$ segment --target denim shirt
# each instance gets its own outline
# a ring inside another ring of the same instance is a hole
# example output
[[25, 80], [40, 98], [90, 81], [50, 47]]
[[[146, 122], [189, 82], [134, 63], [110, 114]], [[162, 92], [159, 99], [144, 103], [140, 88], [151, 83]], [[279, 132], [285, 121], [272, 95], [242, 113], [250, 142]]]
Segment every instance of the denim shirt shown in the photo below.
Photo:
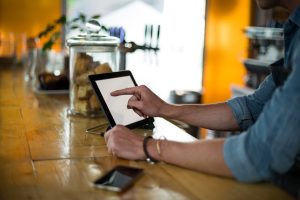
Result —
[[243, 132], [239, 135], [230, 137], [225, 140], [224, 149], [224, 159], [236, 179], [243, 182], [253, 182], [273, 179], [276, 174], [285, 174], [293, 165], [296, 158], [300, 153], [300, 7], [298, 7], [290, 16], [284, 27], [284, 43], [285, 47], [284, 68], [290, 67], [292, 71], [282, 86], [277, 87], [274, 82], [272, 75], [269, 75], [255, 92], [254, 94], [229, 100], [227, 103], [231, 108], [240, 128]]

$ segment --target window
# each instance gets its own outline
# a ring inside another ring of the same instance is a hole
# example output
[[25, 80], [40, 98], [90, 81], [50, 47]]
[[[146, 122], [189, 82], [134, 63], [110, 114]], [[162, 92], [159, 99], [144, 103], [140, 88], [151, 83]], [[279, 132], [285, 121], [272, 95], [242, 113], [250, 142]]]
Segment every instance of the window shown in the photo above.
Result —
[[142, 1], [128, 0], [116, 0], [112, 1], [100, 0], [66, 0], [67, 13], [67, 17], [71, 18], [78, 15], [80, 11], [90, 16], [96, 14], [101, 14], [100, 23], [110, 27], [123, 27], [126, 32], [126, 42], [132, 41], [139, 45], [150, 44], [150, 41], [145, 40], [145, 25], [149, 24], [153, 24], [153, 34], [151, 42], [152, 46], [157, 46], [156, 35], [156, 27], [160, 26], [159, 46], [160, 50], [156, 52], [150, 51], [137, 50], [133, 53], [126, 53], [126, 69], [131, 70], [139, 84], [145, 84], [161, 97], [167, 101], [171, 90], [186, 90], [200, 92], [202, 88], [203, 54], [204, 48], [205, 22], [205, 14], [206, 2], [197, 0], [146, 0]]

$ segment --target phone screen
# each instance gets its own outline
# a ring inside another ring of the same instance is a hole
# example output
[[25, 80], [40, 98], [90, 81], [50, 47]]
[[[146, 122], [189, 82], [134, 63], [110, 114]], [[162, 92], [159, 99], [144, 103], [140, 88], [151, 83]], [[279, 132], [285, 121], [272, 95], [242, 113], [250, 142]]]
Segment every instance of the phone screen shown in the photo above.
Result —
[[118, 192], [122, 191], [126, 189], [142, 174], [143, 170], [144, 169], [130, 167], [126, 166], [117, 166], [111, 170], [106, 174], [102, 177], [95, 181], [94, 180], [94, 185], [97, 187], [114, 191], [118, 191]]

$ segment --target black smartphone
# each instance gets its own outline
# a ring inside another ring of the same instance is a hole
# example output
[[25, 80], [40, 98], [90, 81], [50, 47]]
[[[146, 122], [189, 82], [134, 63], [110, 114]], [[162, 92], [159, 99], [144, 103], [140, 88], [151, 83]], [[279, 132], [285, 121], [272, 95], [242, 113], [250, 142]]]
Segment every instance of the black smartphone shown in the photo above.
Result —
[[95, 181], [94, 180], [94, 185], [95, 187], [109, 190], [119, 192], [121, 192], [127, 189], [142, 175], [143, 171], [143, 169], [126, 166], [122, 166], [120, 165], [115, 167], [108, 172], [106, 174]]

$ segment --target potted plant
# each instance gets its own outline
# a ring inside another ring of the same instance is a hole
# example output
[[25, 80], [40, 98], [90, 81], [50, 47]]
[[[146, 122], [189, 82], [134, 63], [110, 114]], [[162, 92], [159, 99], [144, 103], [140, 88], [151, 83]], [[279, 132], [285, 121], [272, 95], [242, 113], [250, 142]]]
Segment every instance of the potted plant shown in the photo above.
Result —
[[[79, 13], [79, 15], [69, 21], [67, 21], [67, 19], [65, 15], [63, 15], [57, 19], [53, 22], [48, 24], [45, 28], [45, 29], [40, 32], [37, 37], [40, 39], [48, 36], [48, 40], [46, 40], [42, 46], [42, 48], [45, 52], [47, 50], [51, 50], [53, 46], [61, 37], [63, 28], [65, 28], [67, 32], [73, 30], [79, 30], [80, 32], [84, 32], [84, 26], [88, 21], [92, 20], [96, 20], [100, 18], [100, 15], [93, 15], [92, 17], [88, 18], [87, 18], [85, 14], [81, 13]], [[104, 31], [105, 30], [107, 28], [103, 27]]]
[[[77, 30], [80, 32], [84, 32], [84, 25], [90, 20], [96, 20], [100, 18], [100, 15], [95, 15], [89, 18], [85, 14], [81, 13], [78, 16], [68, 21], [65, 15], [60, 16], [60, 17], [47, 25], [37, 36], [38, 40], [43, 41], [40, 49], [36, 49], [38, 55], [36, 59], [36, 66], [34, 70], [35, 78], [34, 85], [36, 90], [68, 90], [69, 86], [68, 73], [68, 57], [65, 53], [64, 46], [59, 48], [54, 49], [61, 41], [63, 31], [68, 32], [73, 30]], [[103, 27], [104, 31], [107, 28]], [[58, 52], [57, 49], [61, 49]]]

